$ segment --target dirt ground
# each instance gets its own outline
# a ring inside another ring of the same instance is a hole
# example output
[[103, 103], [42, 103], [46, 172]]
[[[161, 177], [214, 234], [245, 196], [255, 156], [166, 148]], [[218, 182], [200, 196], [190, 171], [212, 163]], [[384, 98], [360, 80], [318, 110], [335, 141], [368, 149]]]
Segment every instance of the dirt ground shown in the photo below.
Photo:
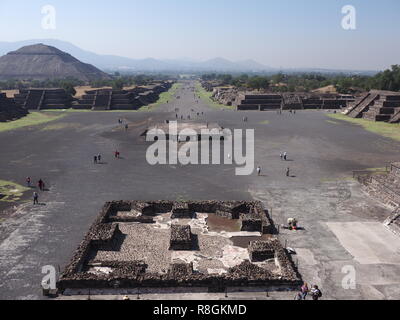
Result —
[[[211, 109], [201, 101], [197, 103], [192, 92], [183, 86], [175, 95], [180, 97], [150, 112], [108, 113], [71, 113], [54, 123], [51, 130], [42, 130], [46, 125], [0, 133], [0, 179], [22, 184], [29, 175], [36, 181], [41, 178], [47, 183], [48, 191], [40, 193], [40, 206], [32, 206], [29, 192], [20, 203], [3, 205], [2, 211], [8, 210], [0, 225], [0, 299], [41, 299], [41, 268], [48, 264], [61, 269], [66, 265], [104, 203], [111, 200], [151, 200], [155, 199], [176, 200], [188, 199], [199, 200], [260, 200], [270, 209], [277, 224], [284, 224], [289, 217], [296, 216], [304, 229], [297, 232], [282, 231], [280, 238], [296, 251], [300, 271], [307, 282], [321, 285], [325, 299], [400, 299], [400, 265], [397, 258], [399, 253], [396, 246], [386, 246], [384, 253], [397, 257], [384, 259], [379, 252], [386, 230], [378, 227], [390, 213], [388, 209], [366, 196], [352, 177], [352, 171], [370, 168], [380, 168], [400, 158], [400, 143], [365, 131], [360, 127], [343, 121], [331, 122], [325, 112], [309, 111], [279, 115], [274, 112], [237, 112]], [[176, 108], [183, 115], [188, 115], [191, 109], [204, 113], [195, 121], [217, 123], [224, 128], [237, 129], [255, 129], [255, 166], [262, 166], [263, 176], [235, 176], [236, 165], [212, 165], [190, 166], [174, 165], [152, 166], [147, 163], [145, 156], [149, 144], [140, 136], [149, 126], [175, 118]], [[347, 288], [343, 283], [349, 266], [356, 270], [356, 288]], [[349, 245], [349, 227], [358, 231], [355, 244]], [[368, 225], [368, 248], [363, 245], [362, 229]], [[102, 164], [93, 165], [93, 156], [102, 153]], [[118, 124], [119, 117], [129, 124], [128, 132]], [[245, 293], [240, 298], [258, 298], [257, 293]], [[148, 298], [173, 298], [177, 295], [162, 294]], [[288, 162], [281, 161], [279, 154], [288, 151]], [[277, 299], [293, 299], [292, 295], [276, 294]], [[121, 151], [121, 160], [114, 159], [115, 150]], [[181, 297], [197, 298], [195, 293]], [[292, 177], [285, 177], [288, 166]], [[245, 115], [249, 120], [245, 124], [242, 120]]]

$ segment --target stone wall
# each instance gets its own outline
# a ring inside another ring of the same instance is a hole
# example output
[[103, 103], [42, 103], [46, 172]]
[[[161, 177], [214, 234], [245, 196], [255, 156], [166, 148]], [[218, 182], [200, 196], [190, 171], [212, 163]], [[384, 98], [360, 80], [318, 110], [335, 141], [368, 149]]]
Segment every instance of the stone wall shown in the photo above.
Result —
[[[285, 249], [280, 245], [279, 241], [273, 242], [278, 264], [281, 270], [281, 274], [272, 274], [253, 265], [249, 261], [230, 269], [228, 273], [220, 275], [211, 274], [193, 273], [193, 265], [173, 264], [169, 266], [169, 272], [161, 274], [149, 273], [145, 262], [141, 261], [111, 262], [90, 260], [92, 250], [112, 246], [114, 238], [119, 236], [119, 226], [112, 220], [120, 212], [135, 210], [147, 210], [153, 208], [146, 213], [152, 213], [159, 210], [169, 212], [178, 204], [172, 201], [152, 201], [148, 202], [136, 201], [107, 202], [99, 215], [76, 251], [70, 263], [65, 269], [58, 282], [57, 287], [62, 292], [66, 289], [86, 289], [129, 288], [146, 287], [150, 288], [177, 287], [204, 287], [211, 291], [220, 291], [227, 287], [242, 287], [263, 286], [295, 288], [300, 285], [301, 279]], [[232, 216], [259, 215], [264, 228], [271, 225], [268, 215], [263, 209], [260, 202], [222, 201], [188, 201], [187, 207], [197, 212], [212, 213], [223, 212]], [[188, 243], [191, 228], [177, 226], [172, 228], [171, 239]], [[112, 268], [110, 274], [87, 272], [92, 266]]]
[[192, 250], [193, 246], [192, 242], [193, 240], [192, 238], [191, 227], [188, 225], [183, 226], [179, 225], [172, 225], [171, 228], [170, 249], [171, 250]]
[[14, 100], [6, 97], [6, 94], [2, 93], [0, 93], [0, 122], [4, 122], [9, 121], [16, 120], [25, 116], [28, 114], [28, 111], [15, 104]]

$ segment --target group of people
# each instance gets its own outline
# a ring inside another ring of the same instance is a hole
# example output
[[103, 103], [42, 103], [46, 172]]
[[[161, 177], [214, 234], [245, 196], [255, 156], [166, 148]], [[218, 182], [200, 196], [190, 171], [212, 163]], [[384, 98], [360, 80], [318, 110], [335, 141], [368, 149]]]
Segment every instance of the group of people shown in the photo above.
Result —
[[99, 155], [94, 156], [94, 164], [102, 163], [101, 162], [102, 157], [99, 153]]
[[[41, 179], [39, 179], [37, 183], [37, 187], [41, 192], [45, 191], [45, 186], [46, 188], [44, 181]], [[33, 194], [33, 204], [35, 205], [39, 204], [39, 196], [38, 192], [35, 191]], [[31, 188], [32, 186], [32, 181], [31, 177], [27, 177], [26, 180], [27, 187]]]
[[[177, 119], [181, 118], [179, 119], [184, 120], [185, 118], [183, 115], [180, 115], [180, 117], [177, 113], [176, 115], [176, 119]], [[188, 115], [186, 118], [187, 120], [191, 120], [191, 115]], [[196, 114], [198, 118], [200, 116], [200, 112], [198, 112]], [[204, 112], [201, 112], [201, 115], [204, 115]], [[193, 112], [195, 111], [193, 110], [192, 110]]]
[[322, 297], [322, 293], [318, 286], [316, 285], [312, 286], [312, 288], [310, 289], [307, 283], [304, 283], [297, 295], [295, 296], [295, 300], [306, 300], [308, 295], [310, 294], [312, 298], [312, 300], [318, 300]]
[[[259, 165], [256, 170], [257, 170], [257, 175], [260, 176], [262, 175], [262, 169]], [[286, 170], [286, 176], [289, 177], [291, 176], [291, 169], [288, 167]]]

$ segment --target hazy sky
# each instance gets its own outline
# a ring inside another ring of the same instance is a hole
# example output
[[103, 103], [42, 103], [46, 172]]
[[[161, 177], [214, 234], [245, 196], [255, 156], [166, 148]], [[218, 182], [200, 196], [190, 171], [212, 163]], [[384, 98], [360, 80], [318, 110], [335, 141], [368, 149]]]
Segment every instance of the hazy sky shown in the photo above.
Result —
[[[84, 49], [103, 54], [112, 54], [136, 58], [152, 57], [161, 59], [188, 58], [199, 60], [221, 57], [233, 60], [254, 59], [266, 65], [274, 67], [307, 67], [361, 69], [382, 69], [394, 64], [400, 64], [400, 0], [392, 0], [228, 0], [115, 0], [109, 1], [97, 0], [0, 0], [0, 41], [13, 41], [44, 38], [53, 38], [70, 42]], [[341, 10], [344, 5], [352, 5], [356, 8], [357, 20], [356, 30], [343, 30], [341, 23], [343, 16]], [[41, 10], [44, 5], [53, 5], [56, 10], [56, 21], [57, 25], [55, 30], [44, 30], [41, 25], [43, 16]]]

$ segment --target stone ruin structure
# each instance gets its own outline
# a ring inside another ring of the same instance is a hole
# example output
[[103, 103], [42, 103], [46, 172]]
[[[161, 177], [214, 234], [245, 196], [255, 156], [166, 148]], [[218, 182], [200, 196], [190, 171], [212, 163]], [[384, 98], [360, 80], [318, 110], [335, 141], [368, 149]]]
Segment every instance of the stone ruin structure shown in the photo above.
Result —
[[392, 123], [400, 123], [400, 93], [398, 92], [371, 90], [371, 91], [360, 96], [354, 102], [349, 104], [349, 105], [343, 113], [353, 118], [361, 118], [374, 121], [382, 121]]
[[233, 87], [220, 87], [213, 89], [213, 93], [212, 98], [217, 101], [221, 104], [229, 106], [237, 105], [236, 104], [239, 90], [237, 88]]
[[34, 110], [57, 109], [69, 109], [71, 106], [72, 96], [66, 93], [64, 89], [26, 89], [20, 90], [19, 94], [16, 94], [14, 98], [17, 105], [27, 110]]
[[252, 241], [250, 244], [248, 249], [249, 251], [251, 262], [261, 262], [266, 260], [273, 259], [275, 258], [276, 244], [277, 246], [276, 239], [273, 240], [269, 241]]
[[358, 172], [354, 175], [362, 185], [364, 190], [370, 195], [394, 210], [392, 215], [385, 221], [385, 225], [389, 227], [390, 230], [400, 235], [400, 162], [390, 164], [390, 169], [387, 173], [379, 174], [368, 172]]
[[9, 121], [16, 120], [25, 116], [29, 113], [27, 110], [22, 108], [15, 104], [14, 100], [7, 97], [5, 93], [0, 93], [0, 122], [4, 122]]
[[166, 81], [161, 83], [145, 87], [138, 87], [128, 90], [120, 90], [106, 89], [90, 90], [86, 91], [84, 95], [73, 104], [71, 108], [78, 109], [107, 110], [136, 110], [146, 105], [156, 102], [159, 98], [160, 94], [170, 89], [172, 85], [172, 81]]
[[171, 250], [192, 250], [193, 248], [193, 236], [191, 231], [191, 227], [188, 225], [172, 225], [171, 228], [170, 249]]
[[[209, 269], [199, 268], [202, 264], [207, 264], [209, 260], [222, 265], [223, 255], [210, 256], [213, 250], [223, 250], [214, 244], [208, 249], [209, 236], [214, 241], [230, 242], [226, 238], [199, 233], [195, 235], [192, 227], [199, 223], [197, 215], [212, 214], [230, 219], [240, 219], [246, 221], [244, 229], [256, 231], [262, 234], [272, 234], [273, 224], [268, 214], [260, 202], [230, 201], [189, 201], [185, 202], [163, 201], [120, 201], [106, 203], [102, 210], [57, 282], [58, 293], [69, 294], [78, 294], [83, 290], [99, 290], [120, 290], [136, 292], [137, 288], [156, 291], [162, 288], [186, 288], [189, 292], [195, 288], [203, 289], [209, 292], [223, 292], [228, 288], [263, 288], [286, 290], [295, 290], [301, 283], [301, 279], [288, 253], [282, 246], [279, 241], [271, 236], [271, 240], [250, 242], [248, 250], [237, 248], [248, 254], [249, 259], [237, 260], [237, 255], [220, 273]], [[172, 225], [166, 222], [162, 228], [153, 225], [159, 223], [171, 215]], [[189, 255], [193, 255], [193, 260], [183, 260]], [[157, 244], [149, 246], [151, 240], [156, 240]], [[197, 213], [188, 220], [188, 213]], [[119, 255], [121, 249], [128, 250]], [[157, 256], [151, 261], [151, 255]], [[170, 241], [163, 241], [167, 236]], [[173, 210], [177, 216], [172, 216]]]
[[285, 110], [297, 110], [320, 109], [340, 109], [344, 108], [350, 103], [354, 101], [354, 97], [350, 95], [332, 94], [305, 93], [303, 92], [293, 92], [278, 94], [279, 93], [257, 92], [246, 92], [244, 88], [226, 87], [216, 87], [207, 82], [203, 82], [203, 87], [213, 92], [213, 99], [221, 104], [229, 106], [236, 106], [238, 111], [254, 111]]
[[358, 180], [369, 194], [375, 197], [387, 205], [393, 208], [396, 208], [400, 206], [400, 162], [390, 164], [390, 169], [388, 173], [381, 174], [377, 174], [373, 172], [359, 172], [355, 174], [355, 175]]
[[241, 111], [245, 111], [254, 110], [258, 111], [277, 110], [282, 108], [282, 96], [279, 94], [240, 94], [238, 98], [239, 102], [237, 106], [237, 110]]

